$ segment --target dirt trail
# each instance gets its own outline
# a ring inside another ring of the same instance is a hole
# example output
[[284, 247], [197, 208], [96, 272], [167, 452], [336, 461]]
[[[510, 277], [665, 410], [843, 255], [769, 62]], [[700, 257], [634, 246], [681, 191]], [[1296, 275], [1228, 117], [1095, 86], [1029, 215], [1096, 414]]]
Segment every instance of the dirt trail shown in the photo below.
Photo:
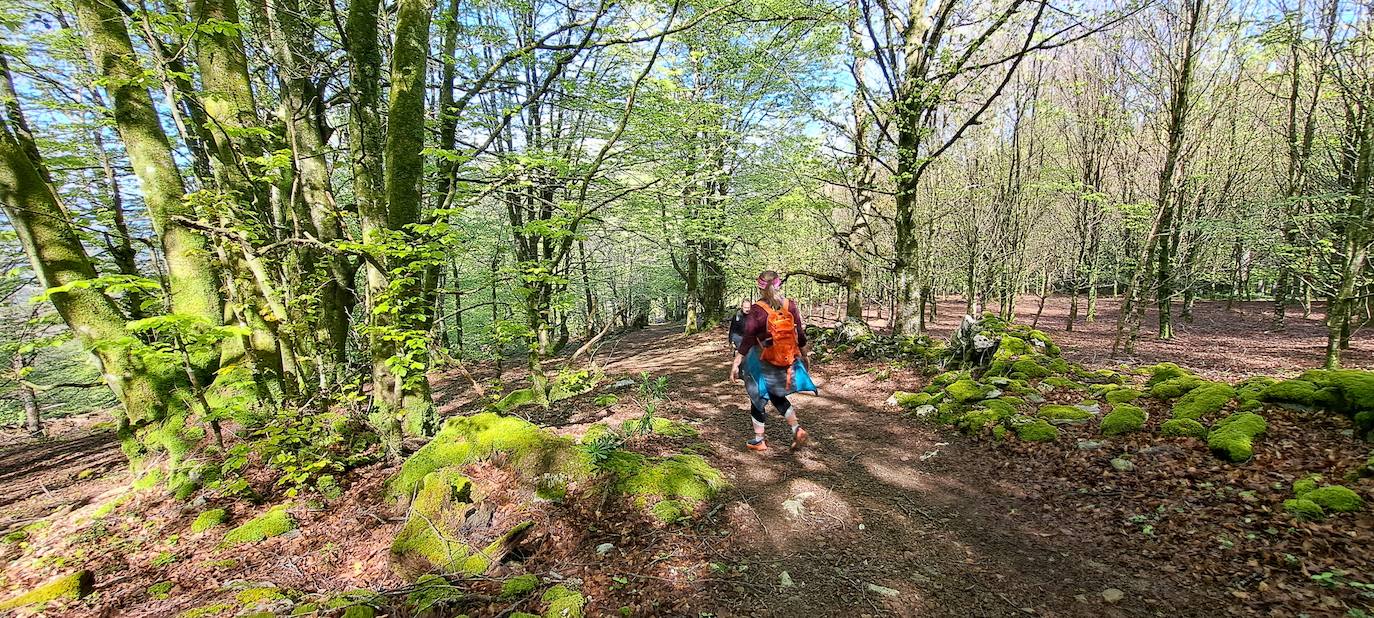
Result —
[[[674, 413], [699, 422], [713, 464], [725, 471], [735, 488], [719, 513], [733, 530], [725, 553], [735, 560], [716, 569], [730, 575], [701, 597], [701, 610], [726, 615], [905, 615], [937, 616], [1204, 615], [1209, 604], [1163, 579], [1137, 572], [1087, 530], [1076, 535], [1070, 522], [1045, 530], [1018, 517], [1027, 504], [1017, 500], [979, 447], [900, 417], [882, 402], [894, 389], [919, 387], [909, 375], [880, 383], [861, 368], [840, 363], [816, 367], [821, 397], [793, 396], [814, 443], [796, 453], [789, 450], [785, 422], [769, 420], [770, 451], [760, 454], [743, 449], [751, 431], [742, 385], [727, 383], [729, 355], [720, 337], [679, 335], [676, 327], [659, 326], [616, 342], [609, 373], [668, 375]], [[1101, 593], [1110, 587], [1125, 592], [1126, 601], [1106, 605]]]

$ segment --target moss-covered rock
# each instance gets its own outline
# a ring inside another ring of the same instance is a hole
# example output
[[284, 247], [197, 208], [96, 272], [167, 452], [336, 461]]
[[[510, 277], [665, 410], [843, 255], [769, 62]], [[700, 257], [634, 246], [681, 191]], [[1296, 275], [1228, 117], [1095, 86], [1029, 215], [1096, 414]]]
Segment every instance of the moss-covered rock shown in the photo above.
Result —
[[1011, 364], [1009, 374], [1014, 377], [1020, 376], [1023, 379], [1043, 378], [1052, 375], [1052, 370], [1044, 366], [1030, 358], [1024, 358], [1016, 361]]
[[1059, 429], [1043, 419], [1033, 419], [1021, 417], [1012, 420], [1013, 429], [1020, 440], [1031, 442], [1048, 442], [1057, 439], [1059, 435]]
[[984, 399], [988, 393], [992, 391], [992, 387], [978, 383], [970, 379], [963, 379], [955, 382], [946, 387], [945, 391], [952, 400], [959, 403], [970, 403]]
[[937, 401], [938, 397], [929, 393], [922, 392], [912, 393], [898, 391], [893, 394], [893, 398], [900, 407], [904, 409], [912, 409], [924, 405], [929, 405]]
[[1150, 377], [1147, 382], [1147, 386], [1152, 387], [1163, 382], [1185, 376], [1191, 377], [1191, 374], [1174, 363], [1168, 362], [1164, 362], [1144, 369], [1149, 373]]
[[1115, 406], [1102, 420], [1099, 427], [1103, 435], [1112, 436], [1136, 432], [1143, 428], [1147, 415], [1142, 408], [1127, 404], [1120, 404]]
[[1056, 389], [1063, 389], [1077, 391], [1087, 391], [1090, 389], [1085, 385], [1065, 377], [1059, 376], [1051, 376], [1045, 378], [1041, 381], [1041, 385], [1046, 385], [1054, 387]]
[[1202, 439], [1207, 437], [1208, 431], [1206, 427], [1196, 420], [1188, 418], [1176, 418], [1166, 421], [1161, 424], [1161, 435], [1168, 437], [1188, 437]]
[[673, 523], [681, 520], [689, 516], [693, 509], [679, 500], [670, 499], [659, 501], [650, 508], [650, 514], [663, 523]]
[[37, 605], [53, 601], [65, 601], [78, 600], [88, 595], [92, 592], [94, 581], [94, 574], [88, 570], [80, 570], [48, 581], [28, 591], [0, 601], [0, 610], [8, 610]]
[[1235, 389], [1227, 384], [1216, 382], [1203, 382], [1191, 389], [1177, 400], [1172, 409], [1172, 417], [1176, 419], [1186, 419], [1199, 420], [1212, 415], [1222, 410], [1232, 399], [1235, 395]]
[[1253, 440], [1267, 429], [1267, 424], [1261, 415], [1246, 412], [1234, 414], [1223, 419], [1215, 424], [1208, 436], [1208, 445], [1212, 451], [1234, 462], [1248, 461], [1253, 455]]
[[275, 507], [231, 530], [224, 537], [221, 545], [228, 546], [259, 542], [266, 539], [278, 536], [296, 528], [296, 522], [287, 511], [287, 507], [284, 505]]
[[580, 479], [590, 474], [590, 468], [580, 449], [575, 449], [570, 439], [552, 434], [522, 419], [485, 412], [473, 416], [450, 418], [433, 439], [404, 462], [399, 473], [387, 482], [387, 490], [391, 497], [404, 500], [415, 492], [426, 475], [441, 468], [464, 465], [491, 458], [500, 452], [526, 478], [534, 479], [546, 474], [557, 474]]
[[949, 385], [961, 379], [969, 379], [971, 374], [967, 371], [949, 371], [938, 374], [933, 378], [929, 387], [938, 390], [942, 390]]
[[1076, 424], [1085, 423], [1095, 415], [1091, 412], [1081, 407], [1055, 404], [1045, 404], [1040, 407], [1036, 414], [1054, 424]]
[[1004, 406], [986, 407], [976, 408], [965, 413], [954, 422], [955, 426], [967, 433], [978, 433], [988, 426], [995, 426], [1016, 413], [1014, 409], [1009, 410]]
[[1364, 502], [1360, 495], [1348, 488], [1338, 485], [1326, 485], [1307, 492], [1300, 497], [1321, 506], [1323, 510], [1330, 512], [1352, 512], [1362, 510]]
[[1286, 500], [1282, 504], [1283, 509], [1300, 520], [1309, 521], [1319, 520], [1325, 518], [1325, 513], [1321, 506], [1314, 502], [1304, 499], [1299, 498]]
[[552, 587], [543, 595], [542, 600], [548, 606], [544, 613], [544, 618], [583, 618], [583, 608], [585, 604], [585, 599], [580, 593], [560, 584]]
[[1294, 404], [1312, 407], [1316, 405], [1317, 394], [1319, 389], [1315, 384], [1301, 379], [1292, 379], [1278, 382], [1267, 387], [1261, 392], [1261, 398], [1269, 402]]
[[1157, 398], [1166, 400], [1179, 398], [1198, 386], [1202, 385], [1204, 381], [1194, 376], [1185, 375], [1157, 383], [1150, 387], [1150, 395]]
[[523, 598], [535, 590], [540, 585], [540, 580], [538, 576], [533, 574], [525, 574], [514, 577], [508, 579], [503, 582], [501, 591], [500, 598], [504, 600], [511, 600]]
[[204, 532], [214, 527], [224, 524], [227, 520], [227, 511], [222, 508], [215, 508], [200, 513], [192, 523], [189, 529], [194, 533], [199, 533]]
[[1128, 403], [1135, 400], [1144, 395], [1143, 392], [1133, 388], [1126, 387], [1122, 388], [1117, 388], [1106, 391], [1105, 396], [1107, 402], [1111, 404], [1117, 404]]

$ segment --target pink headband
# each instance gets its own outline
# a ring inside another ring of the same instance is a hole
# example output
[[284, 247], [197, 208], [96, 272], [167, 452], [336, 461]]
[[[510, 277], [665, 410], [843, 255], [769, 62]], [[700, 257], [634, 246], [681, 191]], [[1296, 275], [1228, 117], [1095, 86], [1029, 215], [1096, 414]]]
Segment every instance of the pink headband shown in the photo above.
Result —
[[780, 289], [782, 285], [782, 281], [781, 278], [775, 278], [770, 281], [761, 277], [756, 280], [757, 285], [760, 290], [765, 290], [769, 288], [771, 283], [772, 289]]

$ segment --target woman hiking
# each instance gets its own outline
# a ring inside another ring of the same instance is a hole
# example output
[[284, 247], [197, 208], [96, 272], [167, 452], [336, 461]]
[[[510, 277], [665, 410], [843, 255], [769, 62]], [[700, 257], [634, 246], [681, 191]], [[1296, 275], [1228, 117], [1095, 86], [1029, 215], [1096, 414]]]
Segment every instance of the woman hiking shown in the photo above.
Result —
[[750, 450], [763, 451], [768, 449], [765, 437], [765, 405], [770, 402], [789, 424], [792, 436], [792, 448], [799, 448], [807, 442], [807, 432], [800, 426], [794, 406], [786, 396], [798, 392], [816, 393], [816, 388], [807, 371], [804, 348], [806, 341], [802, 320], [796, 303], [782, 295], [782, 280], [774, 270], [761, 272], [756, 281], [761, 297], [744, 317], [741, 341], [737, 346], [730, 372], [731, 381], [741, 378], [741, 366], [746, 389], [751, 403], [750, 411], [755, 436], [746, 444]]

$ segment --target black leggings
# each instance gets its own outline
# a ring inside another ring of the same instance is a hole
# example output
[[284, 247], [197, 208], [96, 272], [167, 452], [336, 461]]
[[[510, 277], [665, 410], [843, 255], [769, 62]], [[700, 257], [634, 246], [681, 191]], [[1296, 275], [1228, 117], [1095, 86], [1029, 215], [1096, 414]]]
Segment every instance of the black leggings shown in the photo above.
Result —
[[[774, 395], [770, 394], [769, 398], [774, 407], [781, 414], [785, 416], [791, 407], [790, 401], [784, 395]], [[763, 409], [756, 407], [751, 400], [751, 408], [750, 413], [753, 420], [761, 424], [766, 423], [766, 417]]]

